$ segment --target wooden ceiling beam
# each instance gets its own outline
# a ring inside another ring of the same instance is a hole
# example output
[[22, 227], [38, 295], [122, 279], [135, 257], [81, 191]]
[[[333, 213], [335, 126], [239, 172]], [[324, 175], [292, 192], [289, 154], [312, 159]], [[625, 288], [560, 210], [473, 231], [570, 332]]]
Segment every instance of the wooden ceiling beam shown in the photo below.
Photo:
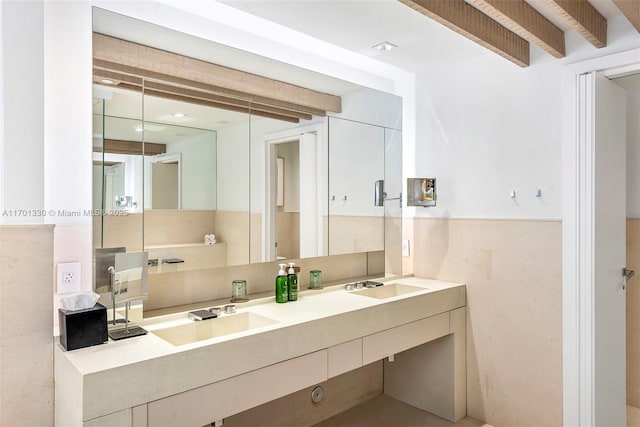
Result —
[[613, 2], [616, 6], [631, 23], [636, 29], [636, 30], [640, 32], [640, 0], [613, 0]]
[[97, 146], [93, 146], [93, 152], [100, 152], [120, 154], [145, 155], [154, 155], [166, 153], [166, 144], [152, 143], [145, 142], [143, 147], [143, 142], [122, 140], [104, 139], [103, 143], [103, 147]]
[[[242, 113], [294, 123], [299, 123], [299, 119], [298, 117], [267, 112], [256, 109], [234, 105], [223, 104], [198, 98], [193, 98], [177, 94], [170, 93], [149, 89], [145, 89], [145, 94], [159, 98], [173, 100], [214, 108], [219, 108]], [[127, 90], [132, 90], [141, 92], [142, 88], [138, 86], [125, 83], [123, 83], [118, 86]]]
[[198, 99], [220, 104], [220, 108], [229, 110], [228, 106], [235, 106], [284, 116], [288, 116], [311, 121], [312, 117], [310, 113], [302, 112], [292, 108], [287, 109], [250, 101], [218, 95], [208, 92], [152, 81], [145, 81], [137, 77], [103, 70], [94, 68], [93, 73], [95, 83], [100, 85], [111, 86], [102, 82], [102, 78], [107, 78], [116, 82], [116, 86], [130, 90], [132, 85], [141, 89], [144, 85], [145, 92], [152, 90], [169, 94], [173, 94], [189, 98]]
[[597, 48], [605, 47], [607, 43], [607, 20], [586, 0], [542, 0], [548, 5], [573, 29]]
[[293, 117], [308, 120], [312, 120], [312, 115], [307, 113], [276, 107], [254, 102], [235, 99], [207, 93], [186, 88], [180, 87], [154, 82], [145, 82], [144, 86], [145, 92], [151, 90], [182, 96], [189, 98], [198, 99], [218, 103], [224, 105], [232, 105], [239, 106], [254, 110], [280, 115]]
[[529, 66], [529, 43], [518, 35], [504, 27], [463, 0], [399, 0], [404, 4], [488, 49], [497, 54], [522, 67]]
[[145, 85], [151, 82], [165, 84], [176, 87], [180, 87], [213, 95], [220, 96], [239, 101], [249, 102], [253, 105], [262, 105], [275, 107], [311, 115], [326, 116], [326, 111], [311, 107], [267, 98], [236, 91], [195, 81], [180, 78], [167, 74], [154, 72], [120, 64], [94, 59], [94, 82], [102, 84], [96, 76], [110, 75], [117, 82], [125, 82], [141, 86], [143, 81]]
[[536, 44], [548, 53], [557, 58], [561, 58], [565, 57], [565, 43], [564, 32], [526, 2], [523, 0], [467, 0], [469, 3], [474, 5], [484, 13], [507, 28], [528, 41]]
[[272, 79], [218, 65], [166, 51], [99, 34], [94, 32], [93, 37], [93, 60], [100, 60], [124, 65], [139, 69], [171, 76], [252, 95], [337, 113], [341, 112], [341, 97], [317, 91]]

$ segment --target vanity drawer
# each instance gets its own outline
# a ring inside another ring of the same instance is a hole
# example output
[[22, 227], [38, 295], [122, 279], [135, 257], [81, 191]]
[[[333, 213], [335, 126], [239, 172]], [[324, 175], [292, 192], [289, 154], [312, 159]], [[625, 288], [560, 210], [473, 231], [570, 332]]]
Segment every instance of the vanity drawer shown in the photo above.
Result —
[[362, 338], [363, 342], [362, 346], [363, 364], [365, 365], [441, 337], [450, 333], [449, 324], [449, 313], [447, 312], [376, 333]]
[[328, 378], [334, 377], [346, 372], [359, 368], [363, 366], [362, 349], [362, 338], [357, 339], [328, 348]]
[[321, 350], [221, 381], [152, 402], [148, 403], [148, 426], [201, 426], [243, 411], [309, 386], [325, 381], [327, 377], [327, 350]]

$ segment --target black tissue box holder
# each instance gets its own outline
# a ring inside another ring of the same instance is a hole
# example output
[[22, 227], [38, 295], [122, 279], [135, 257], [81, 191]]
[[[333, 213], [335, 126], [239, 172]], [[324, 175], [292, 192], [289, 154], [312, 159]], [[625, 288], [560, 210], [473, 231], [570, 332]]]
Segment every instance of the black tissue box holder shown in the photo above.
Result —
[[107, 311], [105, 306], [97, 303], [94, 307], [90, 308], [72, 311], [59, 308], [60, 342], [65, 350], [72, 350], [102, 344], [108, 341], [107, 326]]

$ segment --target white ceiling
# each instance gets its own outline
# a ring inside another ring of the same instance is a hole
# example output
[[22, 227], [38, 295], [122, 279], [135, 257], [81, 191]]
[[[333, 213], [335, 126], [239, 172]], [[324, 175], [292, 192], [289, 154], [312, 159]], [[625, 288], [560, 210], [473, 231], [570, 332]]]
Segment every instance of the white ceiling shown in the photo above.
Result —
[[342, 95], [358, 89], [358, 85], [248, 52], [176, 31], [98, 8], [93, 9], [93, 31], [100, 33], [210, 62], [235, 69], [253, 73], [258, 72], [262, 76], [337, 95]]
[[[396, 0], [220, 0], [225, 4], [300, 32], [409, 71], [416, 71], [437, 63], [453, 63], [480, 55], [495, 55], [486, 49], [409, 8]], [[357, 89], [357, 85], [267, 58], [157, 26], [152, 24], [99, 9], [94, 9], [93, 21], [94, 31], [250, 72], [260, 71], [261, 75], [337, 95], [342, 95]], [[247, 116], [171, 101], [147, 99], [145, 117], [150, 121], [178, 124], [203, 129], [215, 130], [245, 120]], [[117, 116], [138, 117], [140, 109], [136, 106], [135, 111], [124, 111], [124, 102], [117, 102], [126, 95], [104, 95], [113, 106], [106, 112]], [[621, 14], [611, 0], [589, 0], [605, 18], [610, 19]], [[526, 0], [536, 9], [565, 31], [572, 31], [548, 9], [543, 0]], [[372, 46], [383, 41], [390, 42], [400, 47], [387, 52], [376, 51]], [[179, 110], [187, 114], [186, 119], [175, 119], [169, 115]], [[628, 84], [638, 79], [629, 79]]]
[[[476, 55], [493, 54], [486, 49], [413, 10], [396, 0], [219, 0], [225, 4], [290, 28], [395, 66], [411, 71], [416, 71], [435, 63], [452, 63], [464, 58]], [[611, 0], [589, 0], [605, 18], [609, 19], [621, 14]], [[565, 31], [569, 31], [569, 27], [550, 11], [542, 0], [526, 0], [536, 9]], [[387, 52], [375, 51], [372, 46], [385, 40], [400, 47]]]
[[[340, 96], [361, 89], [358, 85], [217, 43], [98, 8], [93, 9], [93, 31], [162, 49], [236, 69], [283, 81], [316, 90]], [[122, 120], [108, 119], [105, 123], [105, 138], [133, 141], [141, 141], [142, 134], [136, 131], [144, 111], [145, 127], [144, 137], [147, 142], [168, 143], [177, 137], [203, 130], [219, 130], [226, 127], [248, 124], [250, 119], [247, 114], [148, 96], [144, 96], [144, 105], [141, 93], [105, 86], [94, 85], [94, 98], [105, 99], [105, 115], [114, 118], [128, 118], [134, 120]], [[94, 127], [96, 135], [100, 135], [101, 107], [99, 103], [94, 110], [96, 114]], [[186, 115], [182, 118], [177, 118], [171, 115], [177, 111]]]

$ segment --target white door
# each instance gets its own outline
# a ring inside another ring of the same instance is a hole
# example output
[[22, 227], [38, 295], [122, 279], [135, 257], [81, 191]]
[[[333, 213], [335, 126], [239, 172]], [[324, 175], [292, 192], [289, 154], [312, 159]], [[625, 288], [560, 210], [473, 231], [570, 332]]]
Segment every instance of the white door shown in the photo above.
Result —
[[586, 76], [594, 95], [591, 100], [593, 108], [593, 151], [594, 157], [593, 194], [594, 208], [593, 225], [594, 239], [592, 244], [594, 265], [593, 276], [593, 304], [595, 317], [594, 334], [594, 378], [593, 391], [594, 407], [593, 420], [595, 426], [626, 426], [625, 298], [625, 280], [622, 273], [626, 258], [626, 94], [624, 90], [597, 73], [591, 73]]

